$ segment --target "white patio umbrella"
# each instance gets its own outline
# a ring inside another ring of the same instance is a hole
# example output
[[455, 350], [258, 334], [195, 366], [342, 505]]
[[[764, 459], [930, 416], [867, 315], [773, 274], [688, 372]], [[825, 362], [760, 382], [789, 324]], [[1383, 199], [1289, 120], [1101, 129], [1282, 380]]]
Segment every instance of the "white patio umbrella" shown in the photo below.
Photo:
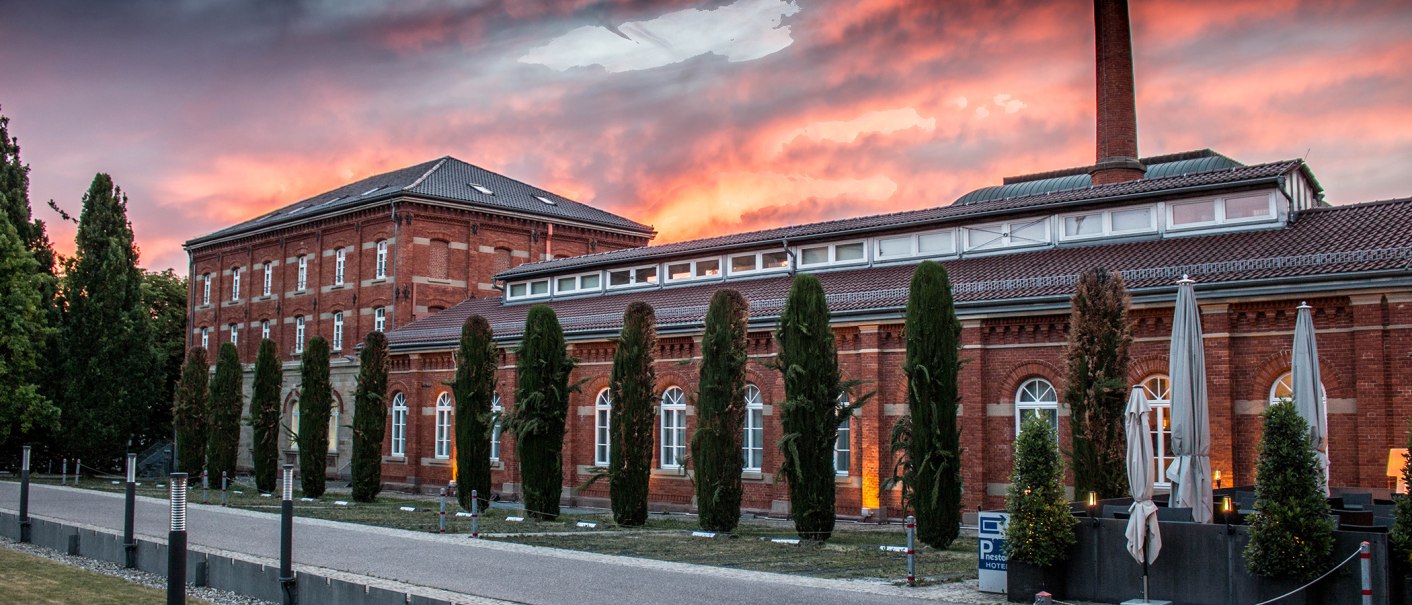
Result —
[[1192, 285], [1194, 281], [1185, 276], [1179, 282], [1169, 354], [1171, 417], [1171, 440], [1174, 460], [1165, 473], [1173, 483], [1171, 507], [1190, 507], [1194, 522], [1208, 523], [1212, 521], [1213, 500], [1209, 454], [1210, 438], [1203, 340], [1200, 319]]
[[1292, 355], [1292, 393], [1296, 409], [1309, 425], [1312, 445], [1323, 472], [1325, 494], [1329, 494], [1329, 458], [1327, 454], [1327, 412], [1322, 392], [1316, 340], [1312, 319], [1312, 307], [1302, 302], [1298, 308]]
[[1125, 533], [1128, 551], [1143, 567], [1143, 601], [1148, 601], [1148, 565], [1156, 560], [1162, 546], [1157, 515], [1157, 507], [1153, 502], [1153, 446], [1149, 429], [1150, 406], [1141, 386], [1134, 386], [1125, 413], [1125, 425], [1127, 440], [1127, 470], [1131, 496], [1133, 500]]

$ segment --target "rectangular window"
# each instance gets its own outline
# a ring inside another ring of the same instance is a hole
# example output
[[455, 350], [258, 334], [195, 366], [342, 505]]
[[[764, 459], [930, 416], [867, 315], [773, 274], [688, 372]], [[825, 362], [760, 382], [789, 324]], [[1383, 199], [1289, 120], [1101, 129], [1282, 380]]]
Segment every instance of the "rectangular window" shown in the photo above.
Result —
[[628, 270], [618, 270], [609, 272], [609, 286], [612, 287], [631, 285], [632, 281], [632, 273]]
[[238, 347], [239, 345], [239, 324], [229, 324], [230, 340], [231, 344]]
[[530, 295], [535, 296], [548, 295], [549, 285], [548, 279], [530, 282]]
[[388, 245], [386, 240], [376, 242], [376, 257], [375, 278], [381, 279], [386, 277]]
[[1203, 201], [1174, 204], [1170, 206], [1171, 219], [1174, 226], [1180, 226], [1216, 223], [1216, 204], [1214, 200]]
[[1021, 245], [1050, 242], [1048, 230], [1049, 220], [1045, 218], [1025, 223], [1010, 223], [1010, 245]]
[[494, 393], [492, 399], [493, 428], [492, 429], [490, 447], [490, 459], [493, 461], [499, 461], [501, 454], [501, 440], [503, 407], [498, 393]]
[[747, 407], [745, 421], [743, 440], [743, 470], [759, 472], [762, 468], [764, 446], [763, 407]]
[[375, 321], [374, 326], [374, 330], [378, 332], [384, 332], [386, 325], [386, 309], [383, 307], [378, 307], [374, 309], [374, 317]]
[[849, 475], [850, 469], [850, 438], [851, 418], [846, 417], [839, 425], [836, 439], [834, 447], [834, 465], [835, 473], [840, 476], [845, 476]]
[[407, 409], [405, 395], [398, 393], [393, 396], [392, 413], [391, 442], [390, 456], [405, 456], [405, 433], [407, 414]]
[[634, 279], [636, 284], [653, 284], [657, 283], [657, 267], [655, 266], [636, 269]]
[[1116, 210], [1111, 213], [1111, 228], [1113, 233], [1122, 233], [1138, 231], [1150, 231], [1154, 229], [1152, 218], [1153, 214], [1150, 206], [1127, 210]]
[[1267, 218], [1271, 216], [1270, 211], [1269, 196], [1263, 194], [1255, 197], [1230, 198], [1224, 199], [1225, 220], [1237, 220], [1259, 218]]
[[295, 316], [295, 339], [294, 350], [296, 354], [302, 354], [305, 342], [305, 320], [303, 316]]
[[817, 247], [803, 248], [800, 252], [800, 265], [812, 265], [827, 264], [829, 261], [829, 246], [819, 246]]
[[580, 278], [580, 290], [594, 290], [599, 289], [601, 277], [597, 273], [581, 275]]
[[835, 246], [834, 253], [835, 256], [834, 261], [840, 263], [855, 262], [864, 260], [865, 256], [865, 247], [863, 242], [858, 242], [847, 244], [840, 244]]
[[692, 265], [689, 261], [685, 263], [673, 263], [667, 265], [667, 277], [669, 281], [675, 280], [688, 279], [694, 277]]
[[717, 259], [695, 261], [695, 273], [697, 277], [719, 276], [721, 271], [720, 260]]
[[307, 286], [307, 273], [308, 267], [307, 256], [302, 255], [298, 258], [297, 275], [297, 279], [296, 290], [301, 291], [305, 290]]
[[1103, 213], [1088, 214], [1064, 217], [1063, 223], [1065, 237], [1080, 237], [1101, 235], [1103, 231], [1102, 221]]
[[262, 296], [270, 296], [272, 289], [272, 275], [273, 269], [270, 262], [263, 263], [263, 279]]
[[556, 279], [556, 292], [571, 292], [577, 290], [577, 277], [561, 277]]
[[262, 320], [261, 325], [261, 337], [263, 341], [270, 338], [271, 325], [269, 320]]
[[605, 467], [610, 464], [610, 441], [611, 437], [610, 424], [611, 409], [600, 407], [595, 410], [595, 466]]
[[720, 275], [721, 260], [718, 258], [695, 260], [670, 263], [666, 267], [666, 277], [669, 282], [715, 277]]
[[877, 256], [880, 258], [894, 258], [910, 256], [912, 253], [912, 236], [903, 237], [885, 238], [877, 240]]
[[206, 327], [202, 327], [200, 331], [200, 338], [201, 346], [204, 350], [209, 348], [209, 329]]
[[758, 270], [758, 260], [757, 256], [753, 254], [745, 255], [732, 257], [730, 261], [730, 269], [732, 273], [738, 273], [754, 271]]
[[608, 273], [610, 288], [619, 287], [650, 285], [658, 283], [658, 265], [613, 270]]
[[761, 265], [763, 269], [780, 268], [784, 268], [788, 266], [789, 262], [789, 256], [787, 252], [783, 251], [778, 251], [774, 252], [766, 252], [761, 255]]
[[240, 279], [241, 274], [240, 267], [234, 267], [232, 270], [232, 301], [238, 301], [240, 298], [240, 288], [241, 284]]
[[334, 312], [333, 317], [332, 351], [341, 351], [343, 347], [344, 317], [342, 312]]
[[967, 250], [978, 251], [1027, 246], [1050, 242], [1049, 227], [1049, 218], [1031, 219], [1012, 222], [973, 226], [964, 228]]
[[211, 274], [208, 273], [203, 275], [203, 284], [202, 305], [209, 305], [210, 301], [211, 287], [212, 283]]
[[345, 276], [346, 253], [344, 249], [339, 249], [335, 251], [335, 262], [334, 285], [343, 285]]
[[953, 232], [946, 232], [922, 234], [918, 235], [917, 241], [918, 245], [918, 253], [922, 255], [947, 254], [951, 254], [955, 252], [955, 237]]
[[663, 392], [661, 402], [661, 448], [660, 457], [661, 467], [665, 469], [681, 468], [686, 455], [686, 406], [684, 393], [680, 388], [672, 387]]
[[514, 284], [511, 284], [509, 288], [509, 297], [516, 298], [525, 296], [527, 292], [527, 284], [523, 283], [518, 283]]
[[[440, 398], [435, 411], [435, 434], [434, 455], [435, 459], [449, 459], [451, 454], [451, 408], [449, 404], [443, 406]], [[446, 398], [446, 394], [441, 397]]]

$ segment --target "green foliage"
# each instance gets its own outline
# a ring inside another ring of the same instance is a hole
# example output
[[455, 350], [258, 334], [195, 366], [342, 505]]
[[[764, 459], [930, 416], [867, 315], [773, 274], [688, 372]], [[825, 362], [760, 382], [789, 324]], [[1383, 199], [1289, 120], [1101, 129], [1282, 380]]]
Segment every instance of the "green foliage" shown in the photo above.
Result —
[[1041, 418], [1032, 418], [1025, 421], [1015, 444], [1014, 468], [1007, 496], [1007, 508], [1010, 518], [1006, 531], [1005, 551], [1010, 559], [1042, 567], [1066, 560], [1069, 546], [1077, 542], [1073, 527], [1076, 523], [1065, 497], [1062, 483], [1063, 469], [1054, 433], [1048, 422]]
[[1072, 447], [1075, 492], [1082, 495], [1095, 490], [1100, 498], [1126, 497], [1129, 489], [1126, 472], [1126, 439], [1124, 421], [1128, 390], [1129, 347], [1133, 338], [1127, 317], [1129, 297], [1120, 274], [1095, 267], [1081, 275], [1073, 298], [1067, 354], [1068, 380], [1064, 398], [1071, 411]]
[[382, 332], [373, 331], [366, 336], [360, 356], [360, 367], [355, 394], [352, 439], [351, 474], [352, 499], [359, 502], [372, 502], [382, 488], [381, 474], [382, 446], [386, 426], [389, 361], [387, 338]]
[[1255, 574], [1270, 577], [1285, 577], [1303, 581], [1313, 579], [1329, 569], [1334, 540], [1331, 513], [1322, 485], [1322, 472], [1312, 448], [1308, 426], [1290, 401], [1283, 400], [1271, 406], [1263, 413], [1264, 429], [1259, 448], [1256, 481], [1256, 512], [1249, 517], [1250, 541], [1244, 551], [1247, 566]]
[[776, 336], [778, 351], [775, 367], [783, 374], [786, 397], [780, 415], [783, 436], [778, 444], [784, 457], [780, 471], [788, 483], [792, 514], [797, 532], [802, 539], [825, 541], [831, 536], [835, 521], [835, 477], [833, 451], [840, 422], [862, 401], [841, 409], [837, 402], [846, 389], [840, 379], [834, 335], [829, 325], [830, 315], [822, 285], [816, 276], [802, 273], [794, 278], [780, 321]]
[[538, 520], [554, 520], [558, 517], [563, 480], [562, 469], [562, 452], [569, 393], [578, 390], [567, 382], [576, 362], [569, 356], [561, 327], [553, 310], [546, 305], [536, 305], [529, 310], [517, 361], [517, 392], [514, 411], [504, 425], [516, 436], [517, 457], [520, 463], [521, 481], [527, 514]]
[[226, 341], [219, 349], [214, 375], [210, 382], [207, 464], [213, 485], [218, 485], [222, 471], [233, 480], [235, 476], [240, 434], [240, 421], [243, 408], [243, 371], [236, 346]]
[[137, 267], [138, 253], [130, 223], [126, 216], [127, 199], [106, 174], [97, 174], [85, 196], [77, 232], [75, 257], [67, 262], [63, 287], [64, 312], [59, 339], [63, 378], [61, 401], [64, 450], [73, 456], [115, 468], [129, 440], [144, 432], [150, 418], [150, 407], [157, 397], [161, 370], [152, 347], [149, 310], [142, 291], [144, 273]]
[[329, 447], [329, 422], [332, 412], [333, 401], [329, 375], [330, 371], [330, 351], [328, 342], [322, 337], [316, 336], [310, 340], [302, 355], [299, 404], [300, 417], [297, 436], [302, 490], [306, 497], [316, 498], [321, 497], [325, 490], [326, 457]]
[[263, 339], [260, 344], [254, 369], [249, 422], [252, 428], [252, 465], [257, 489], [263, 493], [273, 493], [277, 486], [279, 468], [280, 406], [280, 395], [283, 384], [283, 372], [276, 345], [271, 339]]
[[206, 464], [209, 421], [208, 384], [210, 372], [205, 348], [193, 347], [188, 353], [182, 368], [182, 374], [176, 389], [172, 413], [174, 421], [178, 470], [194, 477], [199, 476]]
[[[153, 348], [158, 369], [155, 375], [160, 377], [159, 393], [170, 393], [179, 380], [187, 344], [186, 323], [187, 319], [188, 286], [186, 277], [176, 275], [172, 269], [159, 272], [145, 272], [143, 276], [142, 292], [151, 322]], [[171, 407], [159, 402], [152, 407], [148, 422], [139, 438], [140, 442], [150, 442], [171, 437], [172, 427]]]
[[37, 263], [23, 245], [8, 218], [0, 215], [0, 442], [4, 442], [13, 431], [23, 435], [35, 428], [57, 429], [59, 412], [51, 401], [42, 395], [38, 383], [42, 347], [52, 330], [47, 325], [39, 284], [45, 277], [36, 271]]
[[958, 386], [960, 335], [960, 323], [956, 316], [949, 278], [945, 269], [938, 263], [923, 261], [914, 272], [911, 283], [905, 323], [906, 355], [903, 372], [907, 378], [909, 414], [898, 420], [892, 435], [892, 449], [899, 457], [894, 477], [883, 484], [884, 491], [901, 482], [904, 501], [916, 514], [918, 540], [936, 548], [946, 548], [959, 536], [962, 491], [960, 431], [957, 422], [959, 398]]
[[[1412, 569], [1412, 498], [1407, 495], [1397, 496], [1394, 516], [1395, 520], [1389, 539], [1393, 557], [1402, 562], [1404, 569]], [[1404, 454], [1404, 463], [1401, 474], [1404, 485], [1412, 485], [1412, 455]], [[1404, 447], [1408, 447], [1408, 452], [1412, 454], [1412, 431], [1409, 431]], [[1408, 422], [1412, 426], [1412, 419]]]
[[610, 497], [615, 523], [624, 526], [640, 526], [646, 523], [648, 511], [648, 495], [652, 456], [656, 395], [654, 360], [657, 347], [655, 311], [648, 303], [636, 301], [629, 304], [624, 314], [624, 323], [615, 351], [610, 382], [610, 449], [609, 464]]
[[488, 508], [492, 485], [490, 460], [491, 438], [496, 419], [492, 405], [497, 381], [498, 352], [490, 325], [484, 317], [474, 314], [463, 324], [459, 343], [457, 371], [452, 385], [455, 403], [455, 437], [457, 465], [457, 496], [462, 509], [471, 510], [471, 492], [475, 489], [481, 510]]
[[704, 531], [732, 532], [739, 522], [742, 493], [741, 473], [743, 466], [742, 444], [745, 410], [744, 400], [748, 303], [737, 290], [723, 289], [715, 292], [707, 312], [701, 349], [702, 358], [697, 399], [697, 428], [690, 445], [695, 468], [695, 482], [700, 526]]

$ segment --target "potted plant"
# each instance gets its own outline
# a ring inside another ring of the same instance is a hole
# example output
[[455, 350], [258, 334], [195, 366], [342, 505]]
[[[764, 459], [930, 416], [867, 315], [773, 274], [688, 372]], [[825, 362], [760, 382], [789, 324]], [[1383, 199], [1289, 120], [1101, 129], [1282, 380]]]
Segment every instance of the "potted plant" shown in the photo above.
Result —
[[[1393, 497], [1396, 503], [1394, 524], [1389, 535], [1390, 555], [1392, 561], [1393, 581], [1400, 582], [1403, 593], [1403, 602], [1412, 595], [1412, 575], [1408, 575], [1408, 571], [1412, 569], [1412, 499], [1408, 495], [1394, 494]], [[1405, 484], [1412, 485], [1412, 457], [1405, 454], [1402, 475]], [[1409, 452], [1412, 452], [1412, 432], [1409, 432], [1406, 443]]]
[[1073, 529], [1076, 521], [1065, 498], [1062, 483], [1063, 469], [1052, 424], [1043, 418], [1035, 417], [1024, 422], [1015, 444], [1015, 462], [1007, 498], [1007, 507], [1010, 517], [1006, 532], [1005, 550], [1008, 558], [1007, 581], [1007, 596], [1011, 602], [1029, 602], [1042, 590], [1062, 598], [1065, 587], [1065, 563], [1069, 549], [1076, 541]]

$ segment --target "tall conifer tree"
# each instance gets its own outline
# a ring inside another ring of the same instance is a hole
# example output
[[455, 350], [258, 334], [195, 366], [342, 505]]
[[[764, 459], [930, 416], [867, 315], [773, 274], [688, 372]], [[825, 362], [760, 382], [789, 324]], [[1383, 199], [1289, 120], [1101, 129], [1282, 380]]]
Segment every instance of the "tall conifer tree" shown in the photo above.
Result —
[[781, 423], [784, 434], [779, 445], [784, 460], [780, 470], [788, 483], [792, 513], [797, 533], [804, 539], [824, 541], [830, 537], [835, 523], [835, 475], [833, 455], [839, 424], [862, 401], [840, 409], [838, 401], [845, 388], [840, 379], [834, 335], [830, 327], [830, 314], [822, 285], [816, 276], [802, 273], [795, 277], [782, 313], [776, 337], [778, 349], [776, 365], [783, 376], [786, 398], [782, 406]]
[[191, 476], [198, 476], [205, 467], [207, 455], [208, 416], [209, 412], [208, 395], [209, 367], [205, 348], [193, 347], [187, 354], [176, 391], [173, 408], [176, 444], [177, 469]]
[[1073, 297], [1067, 353], [1068, 377], [1065, 399], [1070, 409], [1075, 493], [1080, 494], [1096, 491], [1100, 498], [1124, 497], [1128, 494], [1124, 421], [1128, 390], [1129, 347], [1132, 338], [1127, 319], [1129, 300], [1121, 275], [1095, 267], [1081, 276]]
[[283, 373], [275, 342], [269, 339], [262, 339], [255, 364], [250, 407], [250, 424], [252, 428], [252, 465], [257, 489], [263, 493], [273, 493], [276, 488], [279, 462], [280, 411], [280, 395], [283, 384]]
[[60, 336], [64, 380], [60, 402], [67, 453], [115, 468], [129, 440], [138, 435], [149, 421], [149, 408], [156, 396], [159, 382], [152, 379], [160, 373], [153, 351], [150, 329], [151, 318], [142, 294], [143, 273], [138, 267], [138, 253], [126, 211], [127, 199], [106, 173], [96, 175], [84, 199], [77, 232], [75, 257], [68, 262], [63, 289], [65, 308]]
[[471, 492], [475, 490], [483, 511], [488, 506], [491, 493], [491, 477], [490, 456], [491, 434], [495, 421], [492, 405], [495, 390], [498, 354], [490, 324], [481, 315], [473, 315], [463, 324], [459, 343], [457, 373], [452, 384], [455, 401], [455, 435], [457, 466], [457, 495], [460, 506], [468, 511], [471, 507]]
[[570, 388], [568, 380], [576, 362], [569, 356], [561, 327], [553, 310], [546, 305], [536, 305], [529, 310], [521, 346], [518, 352], [516, 409], [506, 425], [514, 432], [527, 514], [539, 520], [554, 520], [558, 517], [563, 482], [562, 467], [562, 451]]
[[234, 479], [239, 448], [240, 422], [243, 409], [243, 370], [236, 345], [227, 342], [220, 345], [214, 375], [210, 381], [208, 446], [207, 451], [207, 466], [214, 484], [218, 484], [222, 471]]
[[300, 463], [301, 485], [305, 497], [316, 498], [323, 496], [326, 486], [327, 453], [329, 449], [329, 426], [333, 402], [330, 380], [330, 351], [328, 341], [316, 335], [309, 342], [302, 355], [299, 406], [300, 416], [297, 437]]
[[723, 289], [715, 292], [707, 312], [701, 349], [702, 358], [697, 399], [697, 428], [691, 443], [700, 526], [707, 531], [731, 532], [738, 526], [742, 493], [741, 475], [743, 466], [742, 441], [745, 413], [744, 390], [745, 386], [747, 301], [737, 290]]
[[386, 400], [389, 366], [387, 337], [382, 333], [375, 331], [367, 335], [360, 355], [360, 367], [355, 394], [351, 467], [353, 499], [360, 502], [372, 502], [382, 488], [381, 473], [382, 446], [388, 413]]
[[648, 492], [652, 460], [653, 434], [655, 421], [656, 387], [654, 362], [657, 345], [655, 311], [648, 303], [634, 300], [626, 309], [623, 326], [614, 356], [609, 390], [612, 403], [609, 426], [610, 432], [609, 476], [611, 505], [616, 523], [623, 526], [640, 526], [646, 523], [648, 511]]
[[893, 451], [903, 455], [899, 462], [901, 472], [894, 480], [901, 480], [904, 498], [916, 514], [918, 540], [937, 548], [946, 548], [959, 534], [961, 506], [960, 445], [957, 419], [959, 399], [958, 381], [960, 324], [956, 316], [949, 278], [945, 269], [938, 263], [923, 261], [915, 271], [911, 281], [905, 324], [906, 360], [902, 370], [907, 379], [909, 413], [894, 426]]

